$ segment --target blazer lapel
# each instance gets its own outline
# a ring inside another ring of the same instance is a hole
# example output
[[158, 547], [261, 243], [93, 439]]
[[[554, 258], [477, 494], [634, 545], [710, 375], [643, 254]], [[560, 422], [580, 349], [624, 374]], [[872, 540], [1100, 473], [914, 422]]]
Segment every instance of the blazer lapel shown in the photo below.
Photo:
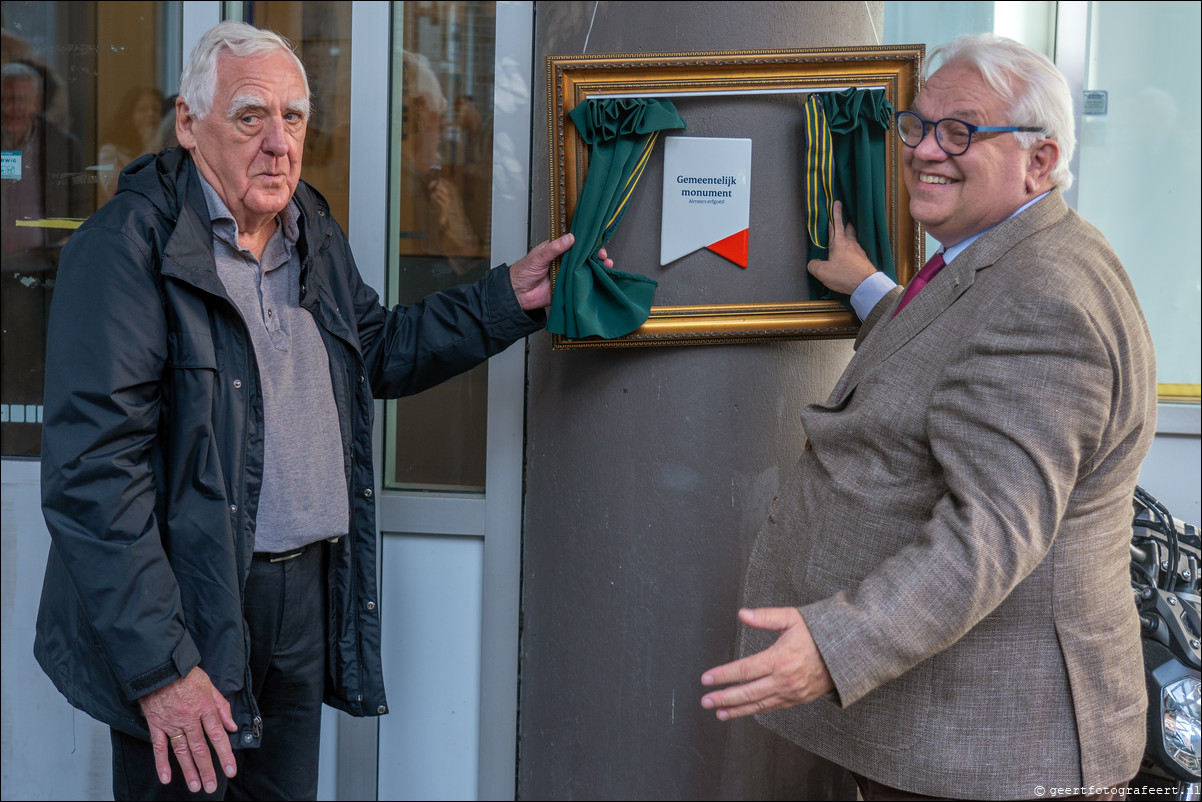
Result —
[[940, 272], [896, 317], [891, 317], [901, 298], [901, 293], [895, 293], [882, 315], [860, 345], [828, 401], [832, 406], [842, 403], [862, 378], [912, 340], [969, 290], [979, 272], [993, 265], [1021, 240], [1061, 219], [1068, 211], [1058, 188], [1041, 201], [1017, 216], [1002, 222], [979, 238]]
[[833, 405], [841, 403], [862, 378], [904, 346], [925, 329], [970, 287], [978, 269], [988, 265], [973, 266], [964, 257], [967, 251], [947, 266], [910, 301], [901, 313], [892, 318], [893, 312], [901, 298], [900, 292], [884, 312], [884, 319], [877, 324], [860, 345], [828, 401]]

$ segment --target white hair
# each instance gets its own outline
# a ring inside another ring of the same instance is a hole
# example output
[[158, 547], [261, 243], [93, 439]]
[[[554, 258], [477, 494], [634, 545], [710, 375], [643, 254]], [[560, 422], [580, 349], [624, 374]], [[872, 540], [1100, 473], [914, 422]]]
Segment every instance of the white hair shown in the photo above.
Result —
[[217, 68], [220, 57], [226, 53], [238, 58], [271, 56], [279, 52], [285, 53], [291, 58], [304, 84], [307, 104], [311, 103], [311, 94], [307, 75], [303, 65], [286, 39], [273, 31], [263, 30], [243, 22], [225, 21], [208, 30], [201, 38], [191, 53], [181, 75], [179, 95], [187, 105], [190, 112], [201, 120], [211, 112], [217, 85]]
[[20, 80], [28, 80], [34, 83], [37, 92], [40, 96], [43, 91], [43, 81], [41, 73], [35, 67], [23, 62], [7, 62], [0, 69], [0, 73], [4, 82]]
[[1044, 135], [1019, 131], [1013, 134], [1023, 148], [1029, 148], [1040, 138], [1052, 139], [1060, 146], [1057, 163], [1049, 175], [1050, 182], [1066, 191], [1071, 186], [1073, 177], [1069, 167], [1076, 143], [1072, 95], [1064, 77], [1046, 56], [1011, 39], [990, 34], [962, 36], [934, 50], [928, 62], [928, 76], [936, 70], [932, 66], [938, 58], [940, 67], [956, 63], [972, 67], [997, 94], [1010, 113], [1010, 119], [1001, 124], [1041, 128]]

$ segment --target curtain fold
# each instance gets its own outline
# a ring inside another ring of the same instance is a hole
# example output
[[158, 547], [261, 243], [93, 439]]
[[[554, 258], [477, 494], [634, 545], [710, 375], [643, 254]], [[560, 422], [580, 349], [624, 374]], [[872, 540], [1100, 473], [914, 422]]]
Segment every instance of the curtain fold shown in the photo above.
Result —
[[[896, 281], [897, 277], [889, 240], [887, 221], [886, 138], [891, 127], [893, 109], [883, 89], [860, 90], [850, 88], [840, 92], [815, 93], [808, 98], [803, 110], [805, 118], [805, 138], [803, 155], [809, 260], [828, 258], [828, 226], [834, 201], [843, 202], [844, 222], [854, 225], [858, 241], [875, 267]], [[847, 300], [847, 296], [832, 291], [809, 275], [811, 300]]]
[[597, 98], [578, 104], [568, 115], [589, 149], [589, 169], [577, 203], [569, 231], [575, 235], [575, 244], [561, 259], [548, 318], [548, 331], [572, 338], [595, 337], [616, 338], [634, 331], [647, 320], [657, 282], [645, 276], [605, 268], [595, 254], [612, 238], [652, 151], [660, 130], [683, 129], [686, 124], [669, 101], [647, 98]]

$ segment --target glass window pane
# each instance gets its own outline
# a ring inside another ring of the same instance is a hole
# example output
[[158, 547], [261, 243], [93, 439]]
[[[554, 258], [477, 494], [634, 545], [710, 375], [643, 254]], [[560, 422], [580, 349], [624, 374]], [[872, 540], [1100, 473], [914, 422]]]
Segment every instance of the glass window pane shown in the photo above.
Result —
[[[390, 151], [390, 207], [394, 226], [390, 234], [389, 303], [411, 304], [435, 291], [480, 278], [490, 268], [493, 75], [495, 40], [495, 3], [486, 2], [394, 3], [392, 129]], [[478, 492], [484, 491], [487, 405], [487, 365], [480, 367], [416, 396], [388, 403], [385, 485], [392, 488], [435, 491]]]
[[306, 133], [302, 165], [302, 178], [316, 188], [327, 200], [336, 219], [345, 231], [349, 225], [349, 155], [352, 3], [318, 0], [300, 3], [286, 0], [267, 0], [243, 3], [245, 21], [280, 34], [290, 41], [306, 69], [313, 101], [311, 117]]
[[3, 245], [0, 296], [3, 338], [0, 360], [0, 451], [6, 456], [37, 457], [40, 453], [42, 395], [46, 325], [61, 248], [81, 221], [112, 195], [120, 169], [141, 153], [156, 151], [162, 144], [160, 130], [164, 122], [164, 98], [173, 94], [179, 78], [180, 2], [3, 2], [3, 125], [2, 221], [0, 229]]
[[1124, 264], [1136, 288], [1154, 339], [1162, 397], [1197, 400], [1202, 379], [1202, 348], [1197, 332], [1202, 324], [1202, 259], [1194, 242], [1200, 212], [1199, 183], [1202, 177], [1199, 142], [1202, 131], [1199, 109], [1193, 97], [1197, 80], [1197, 38], [1202, 19], [1202, 6], [1196, 3], [1096, 3], [1091, 3], [1086, 89], [1105, 91], [1108, 99], [1106, 113], [1083, 115], [1081, 133], [1079, 211], [1105, 234]]

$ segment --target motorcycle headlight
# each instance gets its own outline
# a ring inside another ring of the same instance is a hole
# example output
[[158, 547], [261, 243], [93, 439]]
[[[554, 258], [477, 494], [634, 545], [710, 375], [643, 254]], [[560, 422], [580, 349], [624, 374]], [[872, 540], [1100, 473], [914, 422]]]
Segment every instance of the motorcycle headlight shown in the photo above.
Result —
[[1164, 687], [1162, 694], [1163, 728], [1162, 727], [1164, 749], [1172, 760], [1195, 775], [1199, 774], [1202, 763], [1202, 745], [1199, 740], [1202, 727], [1202, 715], [1199, 710], [1202, 697], [1202, 681], [1193, 677], [1186, 677], [1173, 682]]

